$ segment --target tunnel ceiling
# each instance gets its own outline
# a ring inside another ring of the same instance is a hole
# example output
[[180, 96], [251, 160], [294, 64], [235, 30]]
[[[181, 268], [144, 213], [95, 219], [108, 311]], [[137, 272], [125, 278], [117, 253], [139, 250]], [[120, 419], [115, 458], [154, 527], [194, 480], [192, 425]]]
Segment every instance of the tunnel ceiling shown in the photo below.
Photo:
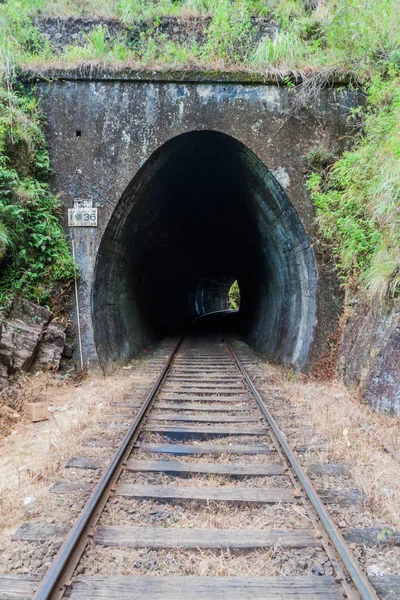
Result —
[[236, 278], [241, 290], [241, 303], [238, 324], [242, 334], [259, 349], [288, 363], [301, 366], [307, 360], [316, 320], [317, 275], [313, 253], [299, 218], [283, 190], [262, 162], [245, 146], [230, 136], [212, 131], [197, 131], [175, 137], [156, 151], [141, 168], [123, 194], [106, 229], [98, 252], [93, 291], [93, 317], [98, 355], [104, 368], [114, 360], [126, 360], [155, 338], [182, 331], [198, 315], [227, 308], [227, 291]]

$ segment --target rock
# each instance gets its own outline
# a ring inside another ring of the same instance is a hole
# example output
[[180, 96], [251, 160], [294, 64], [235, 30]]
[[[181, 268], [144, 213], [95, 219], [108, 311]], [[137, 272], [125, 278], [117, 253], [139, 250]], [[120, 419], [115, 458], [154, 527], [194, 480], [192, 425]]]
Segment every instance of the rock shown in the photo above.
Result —
[[380, 577], [384, 575], [385, 574], [381, 567], [377, 564], [374, 564], [367, 567], [367, 573], [369, 577], [374, 576]]
[[9, 319], [22, 320], [28, 324], [41, 326], [46, 326], [54, 316], [52, 312], [45, 308], [35, 304], [28, 300], [21, 298], [16, 300], [10, 312]]
[[323, 567], [322, 567], [318, 565], [314, 565], [311, 570], [314, 575], [322, 576], [324, 575], [324, 571]]
[[[104, 27], [106, 31], [107, 40], [124, 39], [128, 41], [138, 41], [142, 32], [150, 35], [149, 31], [154, 31], [155, 40], [160, 33], [165, 39], [172, 39], [177, 42], [183, 44], [189, 40], [199, 44], [204, 43], [206, 37], [206, 33], [211, 21], [210, 17], [181, 18], [164, 16], [160, 19], [141, 20], [129, 26], [117, 19], [95, 18], [34, 17], [32, 21], [40, 33], [43, 41], [47, 39], [54, 52], [61, 53], [69, 45], [76, 45], [77, 42], [86, 43], [86, 36], [98, 26]], [[256, 18], [252, 17], [250, 34], [254, 44], [264, 37], [273, 38], [279, 29], [279, 24], [267, 18]]]
[[376, 411], [384, 411], [395, 414], [400, 416], [400, 307], [397, 302], [392, 309], [385, 312], [381, 309], [375, 309], [353, 301], [343, 332], [339, 350], [339, 366], [344, 383], [351, 388], [358, 388], [367, 403]]
[[43, 338], [35, 364], [35, 368], [40, 368], [45, 371], [50, 371], [48, 370], [56, 371], [58, 370], [62, 354], [64, 349], [66, 336], [64, 325], [56, 321], [52, 321], [48, 326], [44, 333]]
[[[7, 365], [0, 362], [0, 378], [4, 379], [8, 377], [8, 370]], [[0, 327], [0, 341], [1, 339], [1, 325]], [[0, 351], [1, 353], [1, 348]]]
[[65, 343], [63, 351], [62, 356], [63, 357], [67, 359], [72, 359], [73, 355], [73, 348], [71, 344]]
[[53, 317], [53, 313], [27, 300], [19, 299], [15, 303], [10, 312], [7, 321], [2, 324], [0, 330], [0, 362], [3, 366], [2, 371], [3, 374], [10, 375], [17, 371], [29, 371], [36, 357], [43, 334], [44, 329]]
[[9, 422], [10, 424], [15, 423], [19, 420], [20, 420], [21, 416], [20, 414], [11, 408], [5, 405], [0, 405], [0, 420], [3, 422]]
[[106, 29], [106, 38], [112, 40], [123, 37], [128, 31], [127, 25], [115, 19], [108, 19], [102, 18], [96, 19], [88, 18], [34, 17], [32, 21], [40, 33], [43, 41], [48, 40], [53, 51], [60, 54], [69, 45], [76, 45], [77, 42], [86, 43], [86, 36], [100, 25]]
[[37, 305], [25, 299], [18, 299], [14, 304], [8, 315], [7, 320], [0, 325], [0, 376], [5, 378], [17, 372], [29, 371], [34, 365], [36, 369], [57, 370], [65, 344], [65, 326], [53, 320], [53, 313], [45, 308]]

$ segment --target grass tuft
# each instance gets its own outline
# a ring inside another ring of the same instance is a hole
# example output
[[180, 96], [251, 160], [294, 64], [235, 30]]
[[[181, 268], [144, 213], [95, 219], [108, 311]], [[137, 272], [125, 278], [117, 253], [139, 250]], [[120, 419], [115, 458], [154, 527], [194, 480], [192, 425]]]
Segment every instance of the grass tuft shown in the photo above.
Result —
[[368, 90], [368, 104], [363, 114], [364, 132], [353, 151], [347, 152], [332, 166], [319, 168], [309, 177], [308, 184], [317, 209], [317, 218], [323, 236], [330, 245], [344, 284], [356, 286], [371, 299], [381, 302], [398, 296], [400, 289], [400, 136], [400, 78], [395, 72], [393, 78], [387, 80], [377, 75]]

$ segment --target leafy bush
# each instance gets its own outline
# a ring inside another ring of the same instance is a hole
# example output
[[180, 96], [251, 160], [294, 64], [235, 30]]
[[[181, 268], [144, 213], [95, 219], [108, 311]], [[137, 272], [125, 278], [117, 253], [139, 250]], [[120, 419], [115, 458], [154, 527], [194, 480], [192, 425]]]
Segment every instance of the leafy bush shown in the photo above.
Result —
[[3, 311], [18, 294], [38, 303], [54, 308], [55, 295], [59, 296], [62, 289], [67, 287], [76, 273], [75, 268], [60, 221], [60, 205], [57, 198], [51, 193], [47, 182], [49, 174], [49, 160], [42, 131], [40, 127], [40, 118], [35, 99], [31, 96], [0, 88], [0, 247], [4, 248], [5, 257], [0, 267], [1, 278], [0, 285], [0, 307]]

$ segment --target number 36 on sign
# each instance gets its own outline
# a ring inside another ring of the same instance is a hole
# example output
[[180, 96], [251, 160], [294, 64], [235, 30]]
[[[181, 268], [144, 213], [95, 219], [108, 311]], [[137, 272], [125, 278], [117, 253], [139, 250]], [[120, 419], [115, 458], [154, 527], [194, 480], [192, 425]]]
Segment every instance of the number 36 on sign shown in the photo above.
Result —
[[97, 227], [97, 208], [72, 208], [68, 210], [68, 227]]

